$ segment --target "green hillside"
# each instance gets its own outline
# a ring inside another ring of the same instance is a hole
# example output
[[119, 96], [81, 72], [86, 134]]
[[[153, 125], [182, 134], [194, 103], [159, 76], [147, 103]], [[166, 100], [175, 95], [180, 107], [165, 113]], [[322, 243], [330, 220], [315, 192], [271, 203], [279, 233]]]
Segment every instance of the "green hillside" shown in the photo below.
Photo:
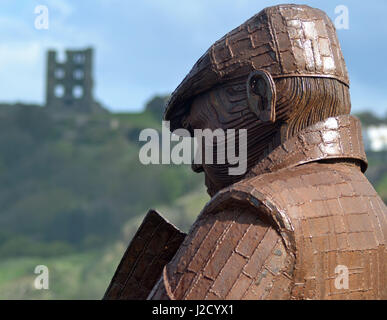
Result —
[[[141, 145], [138, 141], [139, 131], [144, 128], [161, 128], [161, 119], [151, 110], [136, 114], [103, 114], [99, 115], [71, 114], [58, 115], [38, 106], [17, 105], [13, 106], [2, 105], [0, 111], [0, 298], [101, 298], [128, 241], [136, 229], [127, 227], [129, 221], [140, 221], [149, 208], [164, 208], [182, 198], [187, 193], [196, 191], [202, 183], [202, 177], [193, 174], [188, 166], [142, 165], [138, 159], [138, 151]], [[52, 274], [51, 289], [40, 291], [32, 289], [34, 269], [37, 264], [48, 265]], [[189, 226], [193, 217], [184, 212], [176, 221], [182, 226]], [[111, 250], [118, 247], [122, 250]]]
[[30, 106], [20, 106], [9, 110], [0, 116], [0, 253], [2, 257], [29, 254], [54, 255], [102, 246], [112, 240], [117, 240], [119, 227], [130, 218], [142, 214], [151, 206], [171, 203], [176, 199], [199, 184], [201, 178], [193, 175], [187, 166], [143, 166], [138, 159], [138, 132], [145, 127], [158, 127], [161, 123], [149, 113], [133, 115], [122, 114], [93, 116], [78, 115], [57, 119], [44, 109]]

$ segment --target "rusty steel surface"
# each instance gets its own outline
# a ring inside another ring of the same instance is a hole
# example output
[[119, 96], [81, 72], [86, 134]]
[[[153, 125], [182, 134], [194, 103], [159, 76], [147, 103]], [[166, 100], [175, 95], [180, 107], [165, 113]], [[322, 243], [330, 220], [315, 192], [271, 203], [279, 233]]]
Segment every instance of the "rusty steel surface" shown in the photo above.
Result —
[[146, 298], [154, 285], [162, 273], [163, 266], [170, 261], [184, 239], [185, 234], [176, 229], [173, 225], [164, 220], [156, 211], [150, 210], [145, 217], [139, 229], [131, 241], [119, 265], [105, 294], [104, 299], [110, 300], [127, 299], [134, 300]]
[[[351, 107], [348, 76], [333, 24], [322, 11], [301, 5], [281, 5], [265, 9], [215, 43], [197, 63], [173, 94], [165, 114], [166, 120], [171, 120], [171, 128], [183, 127], [191, 131], [195, 129], [247, 129], [247, 172], [236, 177], [228, 174], [229, 163], [204, 163], [193, 166], [193, 171], [204, 173], [207, 190], [212, 198], [201, 212], [185, 238], [171, 250], [168, 258], [157, 263], [160, 247], [153, 249], [152, 258], [142, 260], [141, 267], [129, 267], [115, 274], [110, 291], [123, 290], [124, 284], [118, 277], [135, 280], [129, 288], [139, 288], [139, 292], [120, 296], [127, 298], [142, 298], [157, 299], [387, 299], [387, 208], [364, 174], [367, 167], [359, 119], [350, 115]], [[157, 266], [159, 276], [146, 279], [145, 273], [136, 279], [132, 270], [146, 270], [146, 263]], [[127, 252], [123, 260], [133, 261], [138, 255]], [[340, 283], [338, 270], [346, 270], [345, 280]], [[138, 279], [147, 284], [146, 290], [142, 290]], [[144, 240], [139, 240], [140, 247], [145, 245]]]

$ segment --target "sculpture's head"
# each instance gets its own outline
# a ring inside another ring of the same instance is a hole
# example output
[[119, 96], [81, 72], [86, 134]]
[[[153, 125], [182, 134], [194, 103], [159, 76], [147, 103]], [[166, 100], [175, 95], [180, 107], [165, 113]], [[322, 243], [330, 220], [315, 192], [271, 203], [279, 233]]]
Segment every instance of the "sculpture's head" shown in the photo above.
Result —
[[[198, 61], [172, 95], [165, 113], [165, 120], [170, 120], [171, 130], [186, 128], [192, 133], [194, 129], [247, 129], [247, 168], [250, 168], [284, 141], [306, 127], [331, 116], [350, 113], [349, 81], [347, 71], [334, 26], [326, 14], [320, 10], [302, 5], [280, 5], [265, 9], [213, 44], [210, 48]], [[239, 180], [244, 176], [232, 176], [228, 174], [229, 163], [219, 164], [215, 163], [192, 167], [197, 172], [204, 171], [208, 192], [212, 195], [222, 188]]]

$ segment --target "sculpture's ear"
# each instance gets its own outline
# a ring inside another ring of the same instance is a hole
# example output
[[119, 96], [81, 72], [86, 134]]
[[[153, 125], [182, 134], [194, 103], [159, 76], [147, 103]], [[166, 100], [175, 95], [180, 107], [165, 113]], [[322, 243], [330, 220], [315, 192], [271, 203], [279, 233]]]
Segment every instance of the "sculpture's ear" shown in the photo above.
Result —
[[251, 72], [247, 80], [246, 86], [247, 90], [247, 95], [249, 107], [252, 112], [256, 114], [259, 120], [266, 122], [270, 122], [274, 123], [276, 116], [275, 108], [276, 100], [276, 89], [274, 81], [270, 73], [264, 70], [256, 70]]

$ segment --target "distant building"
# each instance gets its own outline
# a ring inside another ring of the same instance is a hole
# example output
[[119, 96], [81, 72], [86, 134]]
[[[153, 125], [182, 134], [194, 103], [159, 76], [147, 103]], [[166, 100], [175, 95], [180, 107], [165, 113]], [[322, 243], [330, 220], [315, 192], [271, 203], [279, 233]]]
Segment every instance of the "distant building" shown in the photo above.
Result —
[[363, 131], [363, 135], [365, 147], [366, 151], [371, 151], [376, 152], [387, 151], [387, 125], [382, 125], [380, 126], [373, 126], [365, 127]]
[[93, 93], [93, 79], [92, 75], [93, 59], [93, 49], [89, 48], [84, 50], [66, 50], [66, 61], [62, 62], [57, 62], [56, 51], [48, 50], [47, 59], [46, 94], [46, 106], [50, 108], [88, 113], [105, 110], [94, 100]]

